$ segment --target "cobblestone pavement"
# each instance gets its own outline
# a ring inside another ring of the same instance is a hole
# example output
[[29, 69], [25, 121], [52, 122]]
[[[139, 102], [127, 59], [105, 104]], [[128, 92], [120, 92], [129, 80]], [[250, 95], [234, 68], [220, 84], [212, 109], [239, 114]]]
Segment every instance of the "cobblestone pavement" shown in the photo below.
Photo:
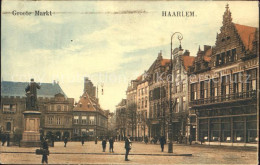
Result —
[[[123, 142], [115, 142], [114, 147], [114, 153], [109, 153], [108, 149], [109, 145], [107, 145], [106, 152], [102, 152], [101, 141], [96, 144], [93, 142], [85, 142], [83, 147], [80, 142], [68, 142], [66, 149], [61, 142], [55, 142], [55, 147], [50, 147], [49, 164], [257, 164], [257, 149], [248, 147], [236, 147], [216, 146], [186, 145], [182, 145], [174, 144], [173, 149], [173, 154], [167, 154], [168, 147], [165, 144], [165, 151], [161, 153], [160, 145], [137, 143], [133, 143], [132, 149], [129, 156], [130, 162], [124, 162], [124, 155], [125, 151]], [[4, 164], [39, 164], [41, 161], [41, 155], [35, 155], [36, 148], [21, 148], [13, 146], [11, 147], [1, 146], [0, 149], [1, 154], [0, 161]], [[187, 155], [185, 154], [192, 154], [192, 156]]]

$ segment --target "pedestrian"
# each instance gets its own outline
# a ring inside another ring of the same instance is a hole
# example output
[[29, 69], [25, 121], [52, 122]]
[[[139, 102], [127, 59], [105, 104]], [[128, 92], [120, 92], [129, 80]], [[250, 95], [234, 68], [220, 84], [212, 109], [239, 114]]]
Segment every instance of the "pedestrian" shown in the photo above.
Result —
[[10, 133], [6, 134], [7, 146], [10, 146], [10, 134], [8, 134]]
[[68, 141], [68, 138], [66, 136], [64, 139], [64, 146], [65, 148]]
[[161, 152], [164, 152], [164, 145], [166, 144], [166, 140], [164, 136], [161, 136], [160, 138]]
[[42, 147], [43, 151], [42, 158], [42, 165], [45, 161], [46, 163], [47, 165], [48, 163], [48, 157], [49, 153], [48, 155], [49, 151], [48, 144], [45, 138], [43, 140]]
[[83, 147], [84, 144], [84, 137], [81, 137], [81, 141]]
[[54, 142], [55, 140], [54, 135], [51, 135], [51, 139], [52, 147], [54, 147]]
[[106, 143], [107, 143], [105, 138], [103, 138], [102, 143], [103, 152], [105, 152], [106, 147]]
[[192, 142], [192, 137], [193, 136], [189, 135], [189, 143], [191, 146]]
[[3, 147], [6, 141], [6, 134], [2, 134], [2, 145]]
[[130, 139], [130, 135], [129, 134], [125, 140], [125, 146], [126, 152], [125, 157], [125, 161], [129, 161], [128, 156], [129, 153], [131, 149], [132, 143]]
[[96, 137], [95, 141], [95, 145], [96, 143], [97, 145], [98, 137]]
[[114, 152], [113, 149], [114, 139], [111, 137], [109, 140], [109, 144], [110, 144], [109, 148], [109, 152], [112, 152], [110, 151]]
[[148, 137], [146, 135], [145, 140], [145, 144], [149, 143], [148, 142]]

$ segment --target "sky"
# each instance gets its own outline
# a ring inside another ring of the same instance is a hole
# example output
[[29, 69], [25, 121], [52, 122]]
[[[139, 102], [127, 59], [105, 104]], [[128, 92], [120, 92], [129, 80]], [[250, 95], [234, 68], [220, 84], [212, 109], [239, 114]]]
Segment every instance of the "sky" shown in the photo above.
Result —
[[[61, 2], [57, 1], [2, 1], [1, 26], [1, 81], [7, 81], [28, 82], [33, 77], [37, 83], [50, 83], [54, 81], [58, 82], [68, 97], [73, 98], [78, 101], [83, 92], [84, 77], [88, 77], [99, 89], [99, 99], [102, 108], [114, 111], [116, 105], [120, 102], [122, 98], [126, 98], [126, 90], [130, 80], [135, 79], [151, 66], [161, 50], [164, 58], [170, 58], [170, 41], [171, 35], [175, 32], [183, 33], [182, 48], [190, 51], [192, 56], [196, 55], [199, 46], [215, 44], [216, 35], [219, 31], [222, 24], [223, 16], [227, 2], [223, 1], [212, 2], [198, 1], [194, 2], [172, 1], [155, 1], [151, 2], [139, 1], [91, 1], [87, 2], [83, 1], [65, 1]], [[236, 2], [228, 2], [232, 14], [233, 22], [254, 27], [258, 27], [259, 23], [258, 2], [247, 1], [243, 2], [234, 1]], [[196, 17], [162, 17], [162, 11], [194, 11]], [[32, 12], [36, 10], [53, 12], [52, 16], [34, 16], [34, 12], [31, 16], [15, 16], [11, 14], [14, 10], [18, 12], [23, 12], [27, 11]], [[179, 46], [178, 38], [173, 38], [173, 47]], [[100, 91], [103, 85], [103, 95]]]

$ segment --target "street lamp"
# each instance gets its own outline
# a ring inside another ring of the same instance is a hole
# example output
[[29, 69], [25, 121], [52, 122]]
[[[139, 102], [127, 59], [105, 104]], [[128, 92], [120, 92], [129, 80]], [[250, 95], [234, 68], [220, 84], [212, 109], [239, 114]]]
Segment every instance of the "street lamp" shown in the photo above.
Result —
[[[177, 34], [178, 35], [178, 39], [180, 43], [180, 50], [181, 48], [181, 41], [183, 38], [183, 37], [182, 33], [178, 32], [176, 32], [172, 34], [171, 39], [171, 58], [170, 69], [171, 75], [170, 88], [169, 86], [170, 90], [170, 100], [169, 98], [170, 104], [170, 120], [168, 124], [168, 132], [170, 143], [169, 141], [168, 148], [168, 153], [173, 153], [173, 132], [172, 123], [173, 113], [172, 96], [172, 84], [173, 78], [172, 74], [173, 64], [172, 65], [173, 61], [173, 57], [172, 42], [173, 37]], [[175, 104], [176, 106], [176, 102], [175, 100]]]

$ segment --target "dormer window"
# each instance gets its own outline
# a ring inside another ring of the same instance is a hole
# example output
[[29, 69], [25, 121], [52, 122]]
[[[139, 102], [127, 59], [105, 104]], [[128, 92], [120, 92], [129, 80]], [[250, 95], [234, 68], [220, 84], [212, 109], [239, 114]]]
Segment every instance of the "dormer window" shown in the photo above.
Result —
[[90, 103], [88, 103], [88, 108], [90, 108]]
[[79, 106], [82, 107], [82, 103], [80, 101]]

